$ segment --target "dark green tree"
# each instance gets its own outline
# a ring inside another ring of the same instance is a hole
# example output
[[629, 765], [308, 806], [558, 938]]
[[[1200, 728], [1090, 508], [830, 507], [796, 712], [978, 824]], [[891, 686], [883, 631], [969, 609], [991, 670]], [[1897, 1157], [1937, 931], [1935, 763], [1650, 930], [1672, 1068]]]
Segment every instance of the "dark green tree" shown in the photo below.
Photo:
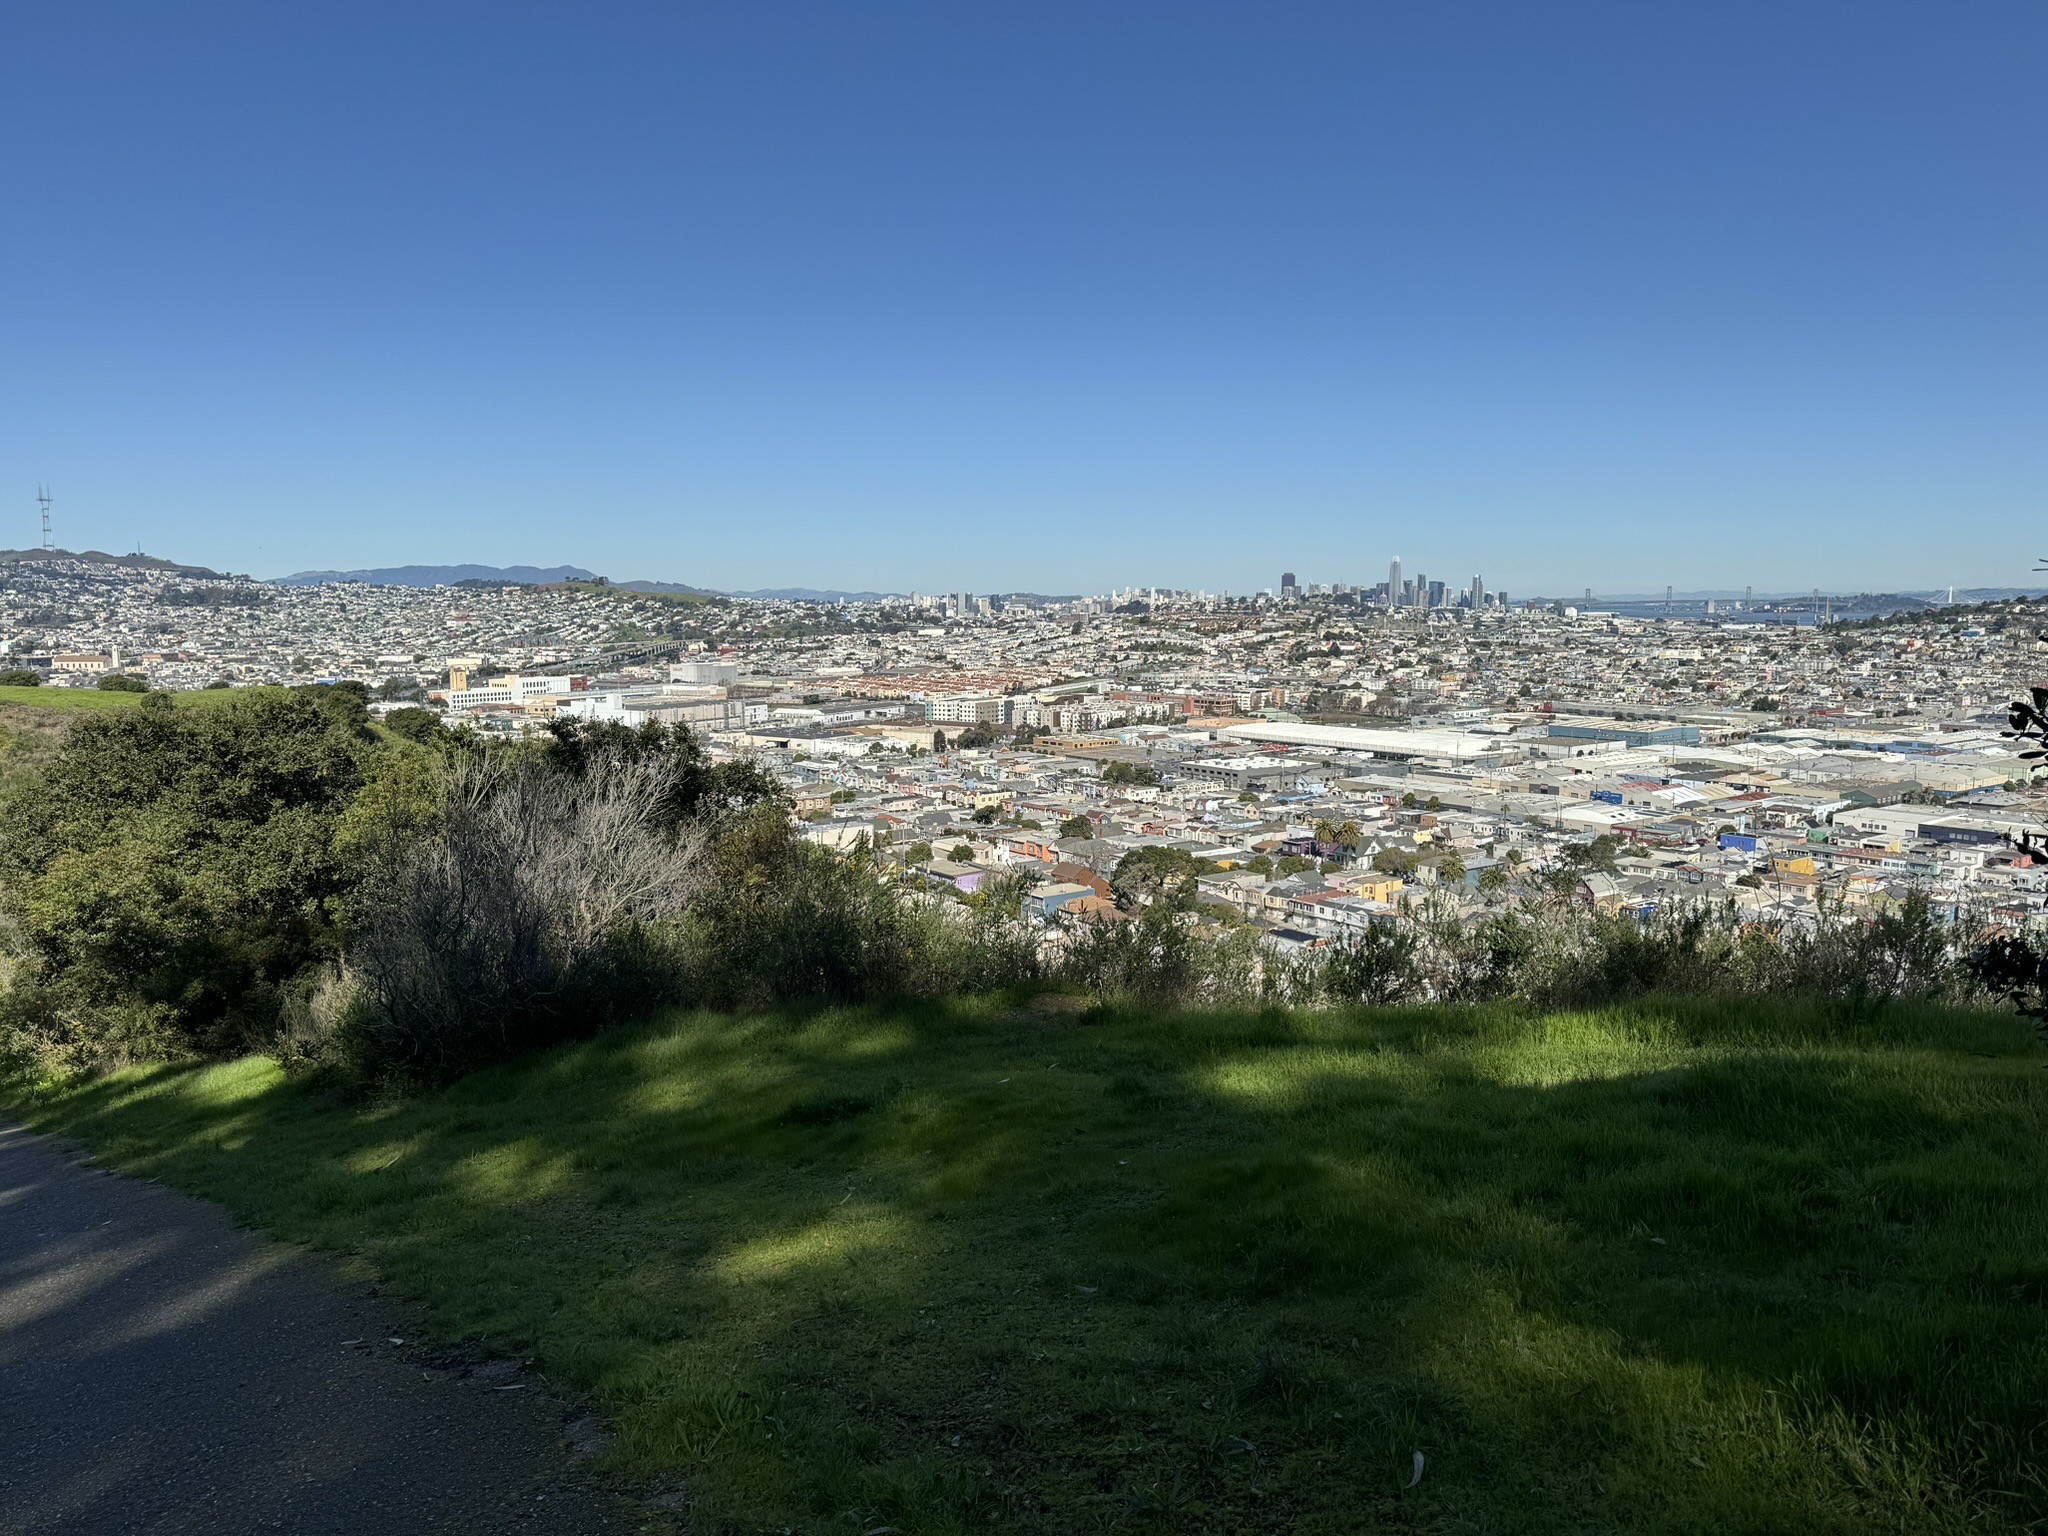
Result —
[[447, 740], [450, 733], [438, 715], [426, 709], [409, 707], [391, 711], [382, 721], [383, 725], [394, 734], [421, 745], [437, 745]]
[[324, 688], [244, 695], [205, 709], [175, 710], [166, 694], [147, 695], [139, 708], [81, 716], [36, 771], [10, 780], [0, 803], [0, 900], [26, 962], [6, 1005], [62, 1026], [82, 1060], [237, 1049], [259, 1036], [275, 1016], [282, 988], [303, 968], [339, 953], [341, 900], [350, 875], [335, 835], [375, 746], [358, 695]]
[[1202, 867], [1186, 850], [1157, 846], [1134, 849], [1123, 855], [1110, 879], [1112, 893], [1120, 909], [1131, 912], [1142, 906], [1163, 907], [1172, 910], [1192, 910], [1199, 890], [1197, 881]]
[[695, 734], [685, 725], [664, 726], [654, 721], [637, 728], [614, 722], [557, 719], [551, 723], [541, 758], [550, 770], [581, 778], [599, 758], [609, 757], [628, 762], [659, 760], [672, 770], [665, 817], [672, 825], [701, 817], [723, 817], [766, 803], [788, 806], [787, 796], [772, 775], [748, 758], [712, 763]]
[[1617, 858], [1623, 840], [1613, 833], [1602, 833], [1585, 843], [1575, 843], [1565, 846], [1562, 856], [1566, 865], [1574, 871], [1613, 874], [1618, 872]]

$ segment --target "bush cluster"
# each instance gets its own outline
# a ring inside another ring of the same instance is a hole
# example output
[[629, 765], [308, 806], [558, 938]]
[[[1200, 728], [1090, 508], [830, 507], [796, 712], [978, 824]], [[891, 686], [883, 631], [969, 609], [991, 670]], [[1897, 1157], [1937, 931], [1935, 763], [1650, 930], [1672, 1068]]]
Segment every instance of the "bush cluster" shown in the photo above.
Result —
[[238, 698], [212, 710], [173, 710], [166, 695], [150, 695], [134, 710], [79, 713], [56, 751], [39, 754], [0, 791], [0, 932], [12, 977], [0, 1002], [0, 1046], [62, 1068], [189, 1053], [224, 1054], [262, 1041], [277, 1019], [285, 990], [304, 970], [341, 955], [340, 900], [351, 878], [337, 847], [337, 828], [363, 785], [373, 742], [357, 696], [323, 690]]
[[729, 1008], [1052, 987], [1145, 1006], [1370, 1005], [1522, 998], [1545, 1006], [1607, 1002], [1652, 993], [1997, 998], [2037, 1014], [2048, 1011], [2048, 954], [2019, 938], [1971, 947], [1919, 897], [1887, 912], [1830, 911], [1812, 925], [1760, 924], [1727, 905], [1673, 906], [1645, 922], [1580, 910], [1560, 888], [1533, 882], [1518, 909], [1470, 919], [1442, 895], [1343, 943], [1277, 955], [1245, 924], [1201, 922], [1194, 861], [1170, 849], [1131, 855], [1111, 880], [1120, 920], [1047, 936], [1025, 916], [1026, 873], [995, 874], [967, 901], [933, 895], [867, 848], [845, 856], [801, 839], [776, 783], [750, 763], [712, 764], [688, 730], [561, 723], [541, 742], [490, 748], [415, 711], [373, 727], [360, 688], [259, 692], [188, 712], [152, 695], [136, 710], [84, 714], [0, 787], [0, 1055], [44, 1073], [257, 1049], [358, 1075], [440, 1079], [673, 1000]]
[[1980, 990], [1962, 930], [1938, 916], [1923, 893], [1910, 894], [1895, 910], [1822, 909], [1812, 924], [1754, 919], [1729, 902], [1677, 903], [1645, 919], [1586, 910], [1553, 891], [1537, 890], [1517, 910], [1491, 913], [1469, 922], [1442, 898], [1422, 904], [1402, 927], [1377, 928], [1354, 940], [1302, 958], [1287, 985], [1299, 1000], [1387, 1004], [1520, 998], [1541, 1006], [1597, 1005], [1648, 995], [1731, 996], [1785, 994], [1831, 998], [1961, 999]]

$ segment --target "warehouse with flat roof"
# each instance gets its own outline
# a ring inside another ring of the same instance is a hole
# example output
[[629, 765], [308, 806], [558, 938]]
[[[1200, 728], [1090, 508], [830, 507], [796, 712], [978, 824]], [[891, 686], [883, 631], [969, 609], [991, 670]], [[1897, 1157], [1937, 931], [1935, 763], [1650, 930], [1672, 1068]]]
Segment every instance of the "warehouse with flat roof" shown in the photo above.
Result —
[[1220, 738], [1247, 743], [1329, 748], [1393, 759], [1442, 759], [1457, 762], [1496, 760], [1516, 748], [1509, 737], [1442, 730], [1408, 730], [1277, 722], [1259, 722], [1227, 727], [1218, 732]]

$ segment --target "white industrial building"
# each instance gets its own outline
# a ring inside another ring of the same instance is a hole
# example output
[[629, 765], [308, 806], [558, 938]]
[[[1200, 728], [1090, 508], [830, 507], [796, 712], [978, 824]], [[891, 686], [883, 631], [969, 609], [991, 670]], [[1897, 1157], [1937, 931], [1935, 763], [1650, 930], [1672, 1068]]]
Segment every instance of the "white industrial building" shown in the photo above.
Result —
[[1222, 727], [1218, 738], [1239, 742], [1330, 749], [1396, 759], [1444, 759], [1456, 762], [1497, 759], [1507, 752], [1521, 753], [1521, 744], [1496, 734], [1483, 735], [1441, 730], [1408, 730], [1277, 722], [1262, 722]]

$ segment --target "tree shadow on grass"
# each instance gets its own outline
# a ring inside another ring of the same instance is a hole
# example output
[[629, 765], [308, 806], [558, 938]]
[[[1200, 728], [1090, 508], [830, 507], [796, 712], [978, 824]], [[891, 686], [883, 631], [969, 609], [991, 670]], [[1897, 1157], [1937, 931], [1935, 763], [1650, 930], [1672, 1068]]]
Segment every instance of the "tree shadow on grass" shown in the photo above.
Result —
[[1509, 1009], [1343, 1015], [1120, 1016], [1055, 1030], [973, 1006], [798, 1012], [750, 1020], [681, 1016], [484, 1072], [444, 1093], [375, 1111], [334, 1103], [246, 1064], [79, 1089], [42, 1116], [290, 1237], [359, 1254], [449, 1332], [501, 1339], [592, 1391], [618, 1426], [623, 1464], [692, 1469], [707, 1520], [908, 1530], [1837, 1529], [2021, 1526], [2048, 1513], [2031, 1460], [2048, 1373], [2039, 1301], [2048, 1290], [2037, 1065], [2001, 1024], [1898, 1013], [1765, 1019], [1679, 1004], [1539, 1020]]

